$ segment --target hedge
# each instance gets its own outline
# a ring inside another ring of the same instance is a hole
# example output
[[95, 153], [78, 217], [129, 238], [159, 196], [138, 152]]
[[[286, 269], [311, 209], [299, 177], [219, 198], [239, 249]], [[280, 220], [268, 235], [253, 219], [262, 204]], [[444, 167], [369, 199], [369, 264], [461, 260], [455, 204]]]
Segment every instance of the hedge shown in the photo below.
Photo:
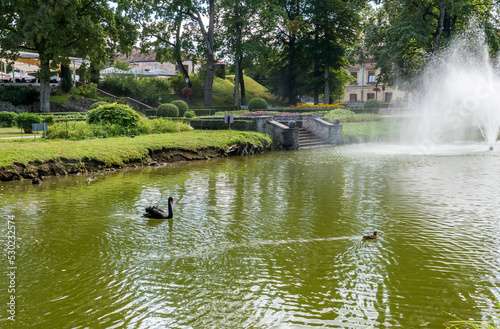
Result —
[[[211, 120], [191, 119], [190, 124], [194, 129], [215, 130], [225, 130], [229, 129], [229, 125], [223, 121], [219, 120]], [[257, 131], [257, 126], [255, 121], [251, 120], [235, 120], [231, 125], [231, 130], [248, 131]]]

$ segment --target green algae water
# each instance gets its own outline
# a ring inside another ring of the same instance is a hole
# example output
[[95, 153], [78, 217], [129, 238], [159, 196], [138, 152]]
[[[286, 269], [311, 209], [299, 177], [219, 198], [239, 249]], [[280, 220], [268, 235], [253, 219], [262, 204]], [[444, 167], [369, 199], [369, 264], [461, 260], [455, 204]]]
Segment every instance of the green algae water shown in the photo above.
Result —
[[[2, 245], [0, 289], [0, 328], [396, 328], [444, 328], [454, 314], [463, 319], [487, 319], [500, 292], [500, 151], [484, 152], [485, 145], [467, 149], [461, 146], [433, 155], [424, 155], [384, 145], [359, 145], [284, 152], [151, 168], [130, 169], [102, 175], [87, 183], [86, 176], [48, 177], [43, 185], [32, 185], [30, 181], [0, 183], [0, 241]], [[155, 205], [166, 208], [169, 195], [174, 198], [174, 220], [149, 220], [141, 217], [146, 206]], [[15, 264], [15, 322], [9, 320], [9, 268]], [[8, 257], [9, 217], [15, 228], [16, 246], [15, 263], [10, 265]], [[361, 241], [362, 235], [377, 230], [381, 238], [375, 241]]]

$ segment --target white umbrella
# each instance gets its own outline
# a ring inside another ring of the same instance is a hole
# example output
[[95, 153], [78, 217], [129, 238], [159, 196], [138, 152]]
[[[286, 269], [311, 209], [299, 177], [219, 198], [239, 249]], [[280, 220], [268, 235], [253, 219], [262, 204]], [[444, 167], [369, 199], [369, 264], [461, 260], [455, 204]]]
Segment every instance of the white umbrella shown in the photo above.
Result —
[[115, 74], [134, 74], [129, 71], [127, 71], [115, 68], [116, 67], [109, 67], [100, 71], [100, 75]]

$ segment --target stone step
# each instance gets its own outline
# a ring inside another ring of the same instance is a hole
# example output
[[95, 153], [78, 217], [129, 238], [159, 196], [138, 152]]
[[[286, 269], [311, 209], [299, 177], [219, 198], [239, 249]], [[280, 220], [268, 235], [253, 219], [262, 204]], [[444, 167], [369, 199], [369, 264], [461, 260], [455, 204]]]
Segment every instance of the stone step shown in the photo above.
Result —
[[309, 131], [303, 128], [299, 128], [299, 148], [308, 148], [324, 146], [329, 145], [322, 139], [316, 136]]

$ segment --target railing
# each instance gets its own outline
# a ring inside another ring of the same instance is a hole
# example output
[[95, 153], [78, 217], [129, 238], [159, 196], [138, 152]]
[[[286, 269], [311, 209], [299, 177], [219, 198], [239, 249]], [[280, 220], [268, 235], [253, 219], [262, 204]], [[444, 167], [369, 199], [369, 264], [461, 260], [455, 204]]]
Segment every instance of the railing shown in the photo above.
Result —
[[[144, 111], [144, 109], [151, 109], [155, 108], [151, 106], [129, 97], [121, 97], [117, 96], [98, 88], [96, 88], [97, 92], [104, 96], [116, 99], [120, 99], [121, 98], [126, 100], [127, 104], [136, 109], [142, 111]], [[92, 86], [82, 82], [77, 82], [77, 85], [84, 85], [90, 87]]]

